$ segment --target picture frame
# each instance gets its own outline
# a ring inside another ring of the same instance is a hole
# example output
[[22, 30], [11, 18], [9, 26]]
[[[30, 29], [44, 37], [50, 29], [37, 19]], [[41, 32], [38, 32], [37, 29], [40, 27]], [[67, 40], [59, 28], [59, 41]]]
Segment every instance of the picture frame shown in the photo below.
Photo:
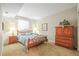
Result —
[[2, 30], [4, 30], [4, 22], [2, 22]]
[[48, 31], [48, 23], [43, 23], [42, 26], [42, 31]]

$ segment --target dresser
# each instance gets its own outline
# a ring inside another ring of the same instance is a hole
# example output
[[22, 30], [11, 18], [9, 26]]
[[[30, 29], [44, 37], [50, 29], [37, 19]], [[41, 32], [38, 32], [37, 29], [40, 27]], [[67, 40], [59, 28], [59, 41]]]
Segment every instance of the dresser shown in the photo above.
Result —
[[15, 36], [9, 36], [9, 44], [12, 44], [17, 42], [17, 37]]
[[68, 48], [71, 48], [71, 50], [74, 46], [74, 26], [69, 26], [71, 25], [67, 26], [57, 26], [56, 28], [56, 32], [55, 39], [56, 37], [55, 42], [55, 44], [58, 45]]

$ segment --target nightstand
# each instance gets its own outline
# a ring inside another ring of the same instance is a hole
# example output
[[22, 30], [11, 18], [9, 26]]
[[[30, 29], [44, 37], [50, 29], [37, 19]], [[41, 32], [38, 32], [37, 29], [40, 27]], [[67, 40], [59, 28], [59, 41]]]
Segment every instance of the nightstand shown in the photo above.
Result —
[[17, 36], [9, 36], [9, 44], [12, 44], [17, 42]]

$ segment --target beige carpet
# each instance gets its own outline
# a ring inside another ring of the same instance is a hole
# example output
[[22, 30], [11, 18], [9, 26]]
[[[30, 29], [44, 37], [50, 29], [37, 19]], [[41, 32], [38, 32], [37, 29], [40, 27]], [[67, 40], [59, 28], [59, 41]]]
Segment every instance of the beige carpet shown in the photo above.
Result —
[[10, 45], [4, 46], [3, 50], [3, 54], [1, 55], [6, 56], [79, 56], [79, 52], [74, 50], [69, 49], [59, 46], [53, 45], [55, 44], [52, 45], [48, 43], [45, 43], [35, 47], [29, 49], [29, 51], [27, 52], [25, 47], [23, 46], [19, 43], [14, 43], [16, 44], [12, 44]]

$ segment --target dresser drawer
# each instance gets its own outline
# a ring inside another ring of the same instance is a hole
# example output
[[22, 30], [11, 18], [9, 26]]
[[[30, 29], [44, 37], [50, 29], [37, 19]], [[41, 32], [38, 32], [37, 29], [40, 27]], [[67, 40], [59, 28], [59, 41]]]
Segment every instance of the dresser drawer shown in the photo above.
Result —
[[9, 36], [9, 44], [16, 43], [17, 41], [17, 37], [15, 36]]
[[73, 38], [73, 37], [61, 36], [56, 36], [56, 39], [61, 39], [72, 40]]
[[55, 40], [60, 42], [72, 44], [73, 43], [72, 39], [57, 39]]
[[69, 48], [73, 48], [73, 45], [71, 44], [69, 44], [57, 41], [56, 44], [59, 45]]

